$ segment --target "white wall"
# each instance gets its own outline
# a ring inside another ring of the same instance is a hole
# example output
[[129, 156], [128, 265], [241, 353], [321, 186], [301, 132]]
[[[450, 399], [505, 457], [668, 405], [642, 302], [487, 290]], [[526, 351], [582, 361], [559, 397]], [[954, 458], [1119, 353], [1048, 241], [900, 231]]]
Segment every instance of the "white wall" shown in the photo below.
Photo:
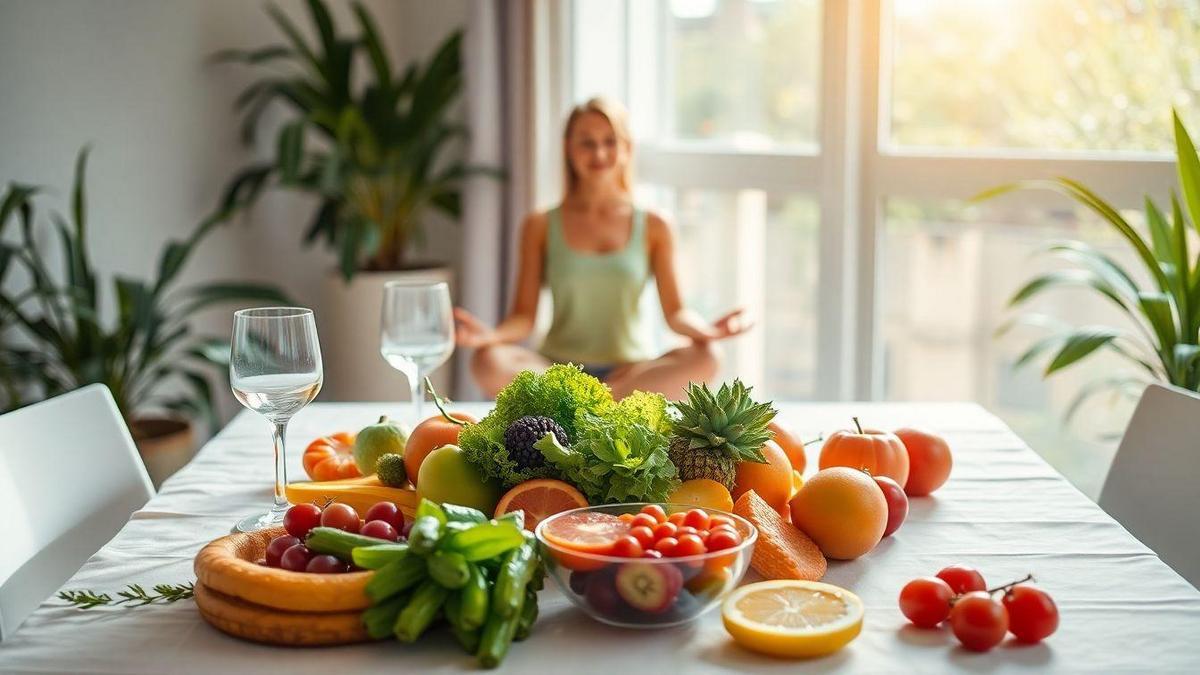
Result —
[[[206, 58], [219, 49], [256, 47], [281, 40], [260, 2], [240, 0], [0, 0], [0, 179], [55, 186], [52, 202], [65, 212], [75, 154], [85, 142], [93, 145], [88, 182], [92, 256], [104, 279], [114, 273], [144, 277], [151, 274], [164, 241], [184, 236], [216, 203], [223, 185], [240, 165], [271, 152], [270, 136], [255, 149], [241, 148], [232, 101], [251, 77], [245, 66], [206, 64]], [[320, 249], [304, 251], [299, 240], [311, 217], [310, 201], [292, 194], [269, 195], [248, 220], [210, 236], [186, 271], [183, 282], [217, 278], [273, 280], [302, 303], [313, 297], [334, 258]], [[427, 55], [450, 31], [466, 23], [467, 0], [424, 2], [417, 0], [367, 0], [367, 4], [398, 63]], [[457, 262], [460, 242], [457, 227], [443, 227], [431, 222], [431, 257]], [[197, 329], [227, 335], [230, 312], [222, 310], [198, 318]], [[330, 0], [338, 24], [348, 32], [356, 30], [348, 1]], [[305, 30], [306, 9], [300, 0], [276, 0]], [[224, 411], [228, 414], [236, 405], [225, 391]]]

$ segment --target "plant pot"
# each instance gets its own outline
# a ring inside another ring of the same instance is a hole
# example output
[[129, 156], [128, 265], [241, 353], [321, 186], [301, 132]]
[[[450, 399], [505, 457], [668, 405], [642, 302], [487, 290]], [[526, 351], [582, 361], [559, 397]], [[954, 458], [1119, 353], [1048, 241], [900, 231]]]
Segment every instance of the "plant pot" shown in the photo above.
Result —
[[[386, 363], [380, 353], [380, 320], [384, 285], [392, 281], [419, 282], [447, 282], [454, 299], [455, 289], [452, 269], [444, 266], [432, 266], [426, 268], [392, 272], [359, 271], [348, 283], [335, 271], [325, 278], [321, 302], [316, 314], [324, 365], [324, 380], [320, 401], [406, 401], [409, 397], [409, 384], [404, 376]], [[453, 362], [452, 358], [432, 373], [431, 379], [438, 392], [448, 396], [451, 392]], [[414, 422], [408, 405], [398, 410], [380, 410], [408, 423]]]
[[164, 481], [189, 462], [195, 454], [195, 437], [193, 425], [188, 421], [175, 418], [163, 418], [147, 417], [133, 420], [130, 424], [130, 430], [154, 487], [158, 489]]

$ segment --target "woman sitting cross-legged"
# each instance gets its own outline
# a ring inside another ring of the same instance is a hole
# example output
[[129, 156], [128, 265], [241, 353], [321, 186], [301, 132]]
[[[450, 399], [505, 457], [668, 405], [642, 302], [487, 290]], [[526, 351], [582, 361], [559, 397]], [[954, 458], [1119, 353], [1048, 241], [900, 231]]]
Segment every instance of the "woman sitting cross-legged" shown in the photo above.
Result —
[[[616, 104], [594, 98], [571, 111], [564, 134], [566, 189], [561, 205], [545, 213], [530, 214], [522, 225], [517, 283], [511, 312], [496, 328], [489, 327], [461, 307], [455, 309], [458, 344], [475, 350], [470, 365], [477, 384], [489, 396], [493, 396], [523, 370], [541, 370], [556, 362], [575, 362], [609, 385], [617, 399], [635, 390], [655, 391], [679, 399], [688, 383], [712, 380], [719, 366], [715, 343], [749, 330], [739, 308], [709, 324], [682, 304], [674, 262], [675, 235], [664, 220], [631, 204], [632, 145], [624, 113]], [[668, 328], [691, 340], [689, 345], [655, 356], [645, 343], [639, 299], [650, 276], [654, 277]], [[542, 284], [549, 286], [553, 302], [552, 324], [538, 352], [517, 345], [532, 333]]]

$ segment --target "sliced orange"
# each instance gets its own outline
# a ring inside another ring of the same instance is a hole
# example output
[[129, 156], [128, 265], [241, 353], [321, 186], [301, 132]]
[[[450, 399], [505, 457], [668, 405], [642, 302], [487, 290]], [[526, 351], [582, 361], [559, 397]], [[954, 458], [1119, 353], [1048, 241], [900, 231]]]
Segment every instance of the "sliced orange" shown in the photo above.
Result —
[[524, 525], [527, 530], [533, 531], [540, 521], [554, 514], [573, 509], [588, 506], [587, 498], [574, 487], [563, 481], [551, 479], [535, 479], [518, 484], [502, 496], [497, 505], [495, 512], [496, 517], [518, 510], [524, 510]]
[[611, 552], [617, 540], [629, 532], [630, 524], [611, 514], [591, 511], [568, 514], [549, 521], [541, 530], [541, 537], [551, 545], [550, 554], [560, 564], [569, 569], [579, 571], [592, 571], [604, 568], [608, 564], [604, 561], [584, 555], [576, 555], [571, 552], [606, 555]]
[[752, 553], [751, 565], [759, 574], [768, 579], [791, 579], [815, 581], [823, 577], [827, 569], [827, 561], [820, 549], [810, 537], [796, 527], [787, 522], [751, 489], [741, 496], [735, 504], [733, 512], [755, 524], [760, 534]]
[[726, 511], [731, 511], [733, 507], [733, 501], [729, 490], [722, 484], [714, 480], [701, 478], [685, 481], [668, 496], [667, 501], [673, 503], [687, 504], [693, 506]]

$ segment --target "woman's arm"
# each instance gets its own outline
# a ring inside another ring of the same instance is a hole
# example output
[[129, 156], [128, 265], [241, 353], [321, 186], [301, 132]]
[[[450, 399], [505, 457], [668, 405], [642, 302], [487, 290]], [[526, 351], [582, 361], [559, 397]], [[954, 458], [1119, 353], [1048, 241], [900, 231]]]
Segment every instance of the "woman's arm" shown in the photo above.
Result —
[[461, 307], [454, 311], [458, 329], [456, 333], [458, 343], [467, 347], [477, 347], [500, 343], [518, 343], [527, 338], [533, 331], [543, 277], [547, 222], [545, 214], [536, 213], [527, 216], [522, 224], [519, 248], [517, 281], [512, 307], [509, 313], [493, 330]]
[[647, 215], [647, 233], [651, 267], [655, 276], [662, 310], [667, 324], [674, 332], [697, 341], [720, 340], [743, 333], [751, 327], [742, 320], [743, 309], [736, 309], [726, 314], [711, 324], [707, 322], [695, 312], [685, 307], [682, 301], [675, 269], [675, 239], [673, 229], [660, 217], [652, 213]]

